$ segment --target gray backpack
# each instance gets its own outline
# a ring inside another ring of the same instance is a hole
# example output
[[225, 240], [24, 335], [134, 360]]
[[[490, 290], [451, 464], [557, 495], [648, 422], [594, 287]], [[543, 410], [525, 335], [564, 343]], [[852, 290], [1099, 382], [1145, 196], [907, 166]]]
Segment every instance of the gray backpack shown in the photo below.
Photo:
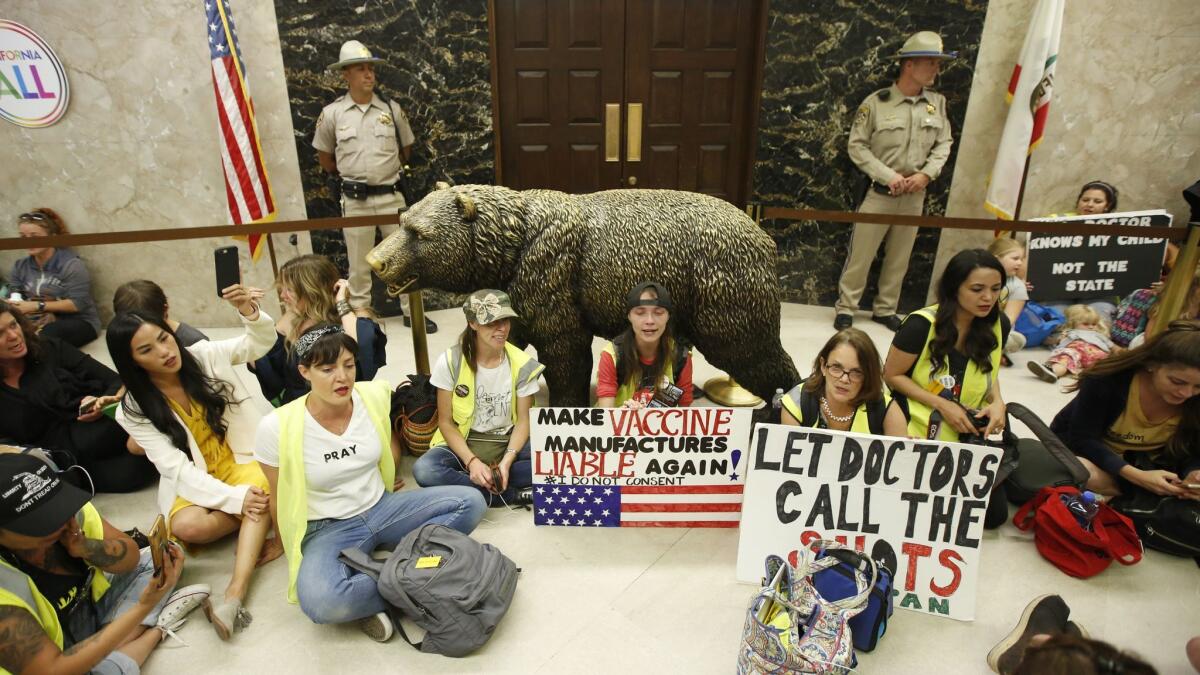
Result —
[[[387, 602], [397, 630], [408, 643], [423, 652], [459, 657], [467, 655], [485, 644], [510, 606], [520, 570], [511, 560], [490, 544], [482, 544], [459, 532], [441, 524], [426, 524], [406, 535], [386, 560], [378, 561], [357, 549], [348, 548], [341, 552], [340, 561], [377, 579], [379, 592]], [[421, 643], [412, 643], [399, 622], [400, 615], [411, 619], [427, 633]]]

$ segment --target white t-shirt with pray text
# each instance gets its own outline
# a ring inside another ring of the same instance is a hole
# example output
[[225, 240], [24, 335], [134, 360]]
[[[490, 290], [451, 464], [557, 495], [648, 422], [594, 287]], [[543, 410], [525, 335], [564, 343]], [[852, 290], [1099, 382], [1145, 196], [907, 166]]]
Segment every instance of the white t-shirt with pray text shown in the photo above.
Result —
[[[514, 401], [512, 395], [512, 376], [508, 358], [506, 353], [499, 364], [493, 368], [478, 367], [475, 371], [475, 406], [471, 430], [482, 433], [505, 434], [511, 430]], [[436, 360], [433, 366], [430, 381], [436, 388], [451, 392], [452, 396], [458, 396], [447, 361], [444, 357]], [[539, 390], [538, 382], [535, 380], [518, 388], [517, 396], [532, 396]]]
[[[380, 499], [385, 489], [378, 465], [383, 449], [377, 432], [358, 393], [354, 391], [352, 398], [354, 408], [351, 419], [344, 433], [337, 435], [322, 427], [306, 409], [304, 414], [303, 453], [307, 492], [308, 520], [348, 518], [365, 512]], [[273, 413], [264, 418], [257, 429], [255, 457], [263, 464], [278, 467], [280, 426], [278, 416]]]

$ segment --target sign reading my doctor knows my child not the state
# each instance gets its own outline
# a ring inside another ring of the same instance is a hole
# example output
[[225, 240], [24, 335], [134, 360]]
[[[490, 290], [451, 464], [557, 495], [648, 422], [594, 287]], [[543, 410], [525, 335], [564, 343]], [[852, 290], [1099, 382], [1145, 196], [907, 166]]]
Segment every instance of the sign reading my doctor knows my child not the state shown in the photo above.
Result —
[[52, 125], [64, 116], [69, 100], [69, 89], [65, 68], [45, 40], [29, 28], [13, 21], [0, 20], [0, 118], [22, 127], [39, 128]]

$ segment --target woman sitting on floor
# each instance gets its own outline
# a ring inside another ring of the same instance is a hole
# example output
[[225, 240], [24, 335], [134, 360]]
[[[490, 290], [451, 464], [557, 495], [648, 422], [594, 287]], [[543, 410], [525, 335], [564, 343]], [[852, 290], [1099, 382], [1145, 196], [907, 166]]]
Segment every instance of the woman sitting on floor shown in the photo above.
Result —
[[1000, 311], [998, 301], [1006, 276], [1000, 262], [986, 250], [970, 249], [959, 252], [949, 261], [937, 286], [937, 304], [910, 314], [894, 337], [884, 368], [884, 377], [895, 398], [909, 418], [908, 435], [915, 437], [957, 441], [960, 434], [985, 436], [1003, 430], [1005, 423], [1005, 404], [1001, 397], [999, 383], [999, 366], [1002, 349], [1011, 327], [1007, 317]]
[[233, 367], [250, 361], [269, 350], [274, 338], [272, 319], [258, 309], [249, 290], [237, 284], [225, 289], [222, 296], [237, 309], [247, 333], [227, 340], [202, 341], [183, 349], [163, 319], [128, 313], [116, 316], [108, 327], [106, 338], [110, 354], [128, 388], [116, 419], [145, 451], [160, 473], [158, 504], [175, 539], [192, 544], [209, 543], [238, 532], [233, 573], [222, 602], [205, 609], [220, 639], [227, 640], [235, 630], [247, 626], [251, 618], [242, 605], [254, 568], [279, 556], [282, 551], [276, 539], [264, 546], [270, 526], [266, 477], [252, 458], [254, 433], [263, 413]]
[[87, 470], [96, 492], [134, 492], [149, 484], [156, 475], [153, 465], [144, 457], [132, 454], [129, 436], [117, 423], [103, 414], [103, 408], [117, 402], [124, 391], [119, 375], [66, 342], [51, 336], [37, 334], [34, 327], [19, 310], [9, 303], [0, 300], [0, 372], [4, 376], [0, 389], [0, 437], [12, 443], [68, 452], [72, 458], [57, 457], [59, 464], [77, 463]]
[[437, 388], [439, 425], [430, 443], [430, 450], [420, 457], [413, 466], [413, 476], [420, 486], [455, 485], [476, 488], [491, 506], [529, 502], [529, 488], [533, 484], [529, 438], [530, 412], [543, 366], [523, 351], [507, 342], [512, 319], [517, 317], [507, 294], [497, 290], [480, 290], [470, 295], [463, 307], [468, 323], [458, 343], [433, 364], [430, 382]]
[[377, 641], [389, 640], [393, 627], [374, 579], [339, 562], [341, 550], [353, 547], [369, 554], [379, 547], [394, 547], [411, 531], [427, 523], [442, 524], [467, 534], [474, 529], [487, 507], [476, 490], [452, 486], [396, 492], [396, 462], [390, 450], [390, 386], [384, 381], [356, 382], [356, 344], [339, 326], [324, 324], [307, 332], [293, 345], [301, 374], [310, 384], [310, 393], [270, 413], [259, 425], [255, 453], [270, 483], [271, 506], [288, 561], [288, 599], [317, 624], [359, 621], [364, 632]]
[[258, 378], [264, 397], [283, 405], [307, 393], [309, 382], [299, 374], [297, 359], [290, 349], [299, 336], [317, 324], [330, 323], [342, 326], [347, 335], [356, 342], [357, 377], [361, 382], [373, 379], [379, 368], [386, 365], [386, 337], [378, 323], [370, 318], [356, 316], [348, 301], [349, 284], [340, 278], [334, 265], [327, 257], [316, 255], [303, 255], [288, 261], [280, 268], [277, 280], [285, 313], [276, 326], [279, 336], [268, 354], [254, 362], [251, 369]]
[[30, 242], [29, 255], [14, 262], [8, 281], [11, 291], [20, 292], [22, 299], [13, 298], [14, 304], [25, 314], [43, 335], [57, 338], [77, 347], [87, 344], [98, 336], [101, 326], [92, 292], [90, 276], [81, 258], [72, 249], [38, 246], [38, 239], [48, 236], [69, 234], [61, 217], [50, 208], [38, 208], [19, 216], [18, 234]]
[[1079, 392], [1055, 417], [1050, 427], [1080, 458], [1091, 474], [1086, 488], [1100, 494], [1115, 495], [1137, 488], [1159, 495], [1200, 500], [1200, 491], [1185, 486], [1200, 482], [1200, 321], [1173, 321], [1165, 331], [1138, 347], [1103, 360], [1081, 373], [1079, 379], [1067, 389]]
[[859, 329], [849, 328], [838, 332], [829, 339], [814, 360], [812, 374], [782, 398], [782, 424], [794, 425], [859, 433], [903, 437], [907, 435], [907, 421], [898, 404], [890, 399], [883, 382], [881, 360], [871, 338]]
[[689, 406], [693, 399], [691, 351], [676, 341], [672, 334], [671, 313], [674, 309], [671, 297], [666, 288], [654, 282], [643, 282], [629, 292], [626, 303], [629, 325], [623, 333], [605, 346], [601, 354], [597, 374], [597, 407], [619, 407], [644, 408], [657, 400], [656, 406], [681, 407]]

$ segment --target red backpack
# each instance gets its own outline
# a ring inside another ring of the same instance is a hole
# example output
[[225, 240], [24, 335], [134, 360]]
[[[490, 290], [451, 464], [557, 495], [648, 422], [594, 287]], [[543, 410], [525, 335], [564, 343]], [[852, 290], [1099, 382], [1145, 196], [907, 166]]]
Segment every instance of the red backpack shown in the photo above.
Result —
[[1064, 572], [1077, 578], [1088, 578], [1105, 570], [1114, 559], [1124, 565], [1133, 565], [1142, 559], [1142, 543], [1130, 519], [1114, 510], [1105, 503], [1097, 502], [1099, 509], [1091, 524], [1091, 531], [1084, 529], [1062, 501], [1061, 495], [1080, 496], [1079, 490], [1071, 486], [1043, 488], [1029, 501], [1020, 507], [1014, 516], [1013, 523], [1017, 528], [1026, 531], [1033, 529], [1037, 549], [1042, 556]]

